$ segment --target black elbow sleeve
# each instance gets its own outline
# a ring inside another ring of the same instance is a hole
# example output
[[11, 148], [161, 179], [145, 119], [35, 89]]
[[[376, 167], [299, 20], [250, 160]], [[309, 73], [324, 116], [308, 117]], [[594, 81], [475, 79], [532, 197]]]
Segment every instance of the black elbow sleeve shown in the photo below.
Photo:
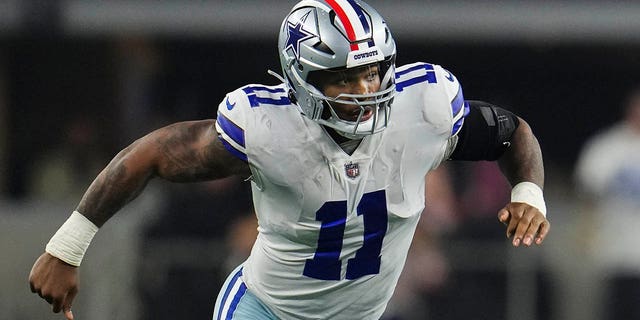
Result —
[[509, 148], [512, 136], [519, 124], [518, 116], [506, 110], [491, 104], [480, 101], [468, 101], [470, 110], [458, 135], [458, 141], [454, 150], [450, 157], [451, 160], [496, 160]]

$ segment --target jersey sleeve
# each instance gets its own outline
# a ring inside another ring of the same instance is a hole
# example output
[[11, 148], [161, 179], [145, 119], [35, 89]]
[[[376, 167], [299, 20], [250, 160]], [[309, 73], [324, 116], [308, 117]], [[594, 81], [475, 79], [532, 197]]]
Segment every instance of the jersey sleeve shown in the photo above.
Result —
[[452, 121], [451, 137], [456, 136], [460, 131], [464, 123], [465, 118], [469, 112], [469, 104], [465, 101], [463, 93], [462, 86], [457, 79], [452, 73], [441, 66], [437, 65], [434, 65], [434, 69], [437, 78], [441, 80], [446, 94], [450, 102]]
[[223, 101], [219, 104], [215, 127], [219, 138], [225, 147], [231, 154], [244, 161], [248, 162], [246, 146], [245, 130], [249, 124], [249, 117], [251, 109], [247, 97], [240, 89], [227, 94]]

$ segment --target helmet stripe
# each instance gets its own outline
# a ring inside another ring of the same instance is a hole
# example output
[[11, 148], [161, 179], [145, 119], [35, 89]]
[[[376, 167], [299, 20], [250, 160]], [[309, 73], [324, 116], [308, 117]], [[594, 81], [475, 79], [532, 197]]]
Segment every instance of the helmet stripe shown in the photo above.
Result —
[[353, 0], [336, 0], [336, 3], [342, 8], [345, 13], [348, 20], [350, 21], [355, 33], [355, 40], [362, 40], [370, 35], [370, 27], [366, 17], [367, 15], [359, 5]]
[[358, 6], [354, 0], [347, 0], [347, 1], [351, 6], [354, 10], [360, 21], [362, 25], [363, 29], [365, 35], [369, 33], [371, 31], [370, 28], [369, 24], [365, 16], [365, 14], [362, 10], [362, 9], [359, 5]]
[[[361, 39], [370, 35], [371, 28], [367, 20], [365, 12], [363, 12], [362, 8], [353, 0], [346, 0], [353, 10], [357, 18], [361, 23], [357, 26], [362, 26], [362, 32], [360, 37], [357, 38]], [[371, 34], [370, 38], [371, 40], [366, 43], [359, 43], [359, 49], [366, 49], [375, 45], [373, 40], [373, 36]]]
[[340, 6], [336, 0], [327, 0], [327, 2], [336, 13], [341, 22], [345, 29], [348, 38], [351, 43], [350, 47], [351, 51], [358, 50], [358, 45], [354, 42], [357, 40], [355, 31], [351, 22], [347, 14], [344, 9]]

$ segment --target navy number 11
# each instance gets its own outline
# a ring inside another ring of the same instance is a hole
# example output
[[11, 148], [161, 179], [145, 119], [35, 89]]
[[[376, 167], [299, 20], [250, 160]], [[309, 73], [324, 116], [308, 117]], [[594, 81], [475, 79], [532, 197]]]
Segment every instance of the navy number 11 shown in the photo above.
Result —
[[[316, 213], [316, 220], [322, 222], [318, 239], [317, 248], [313, 258], [306, 261], [303, 275], [322, 280], [340, 280], [342, 263], [339, 258], [342, 249], [347, 213], [347, 201], [331, 201], [324, 204]], [[381, 190], [364, 194], [357, 208], [357, 215], [362, 217], [364, 225], [364, 236], [363, 245], [356, 252], [355, 257], [347, 261], [346, 279], [351, 280], [367, 275], [379, 273], [381, 262], [380, 254], [384, 237], [387, 230], [387, 211], [385, 190]]]

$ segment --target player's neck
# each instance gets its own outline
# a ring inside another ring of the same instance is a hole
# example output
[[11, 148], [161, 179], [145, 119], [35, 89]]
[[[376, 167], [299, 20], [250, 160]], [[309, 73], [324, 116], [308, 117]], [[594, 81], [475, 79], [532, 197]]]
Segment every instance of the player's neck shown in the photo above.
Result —
[[356, 140], [349, 139], [343, 136], [338, 133], [333, 129], [325, 126], [325, 130], [329, 135], [347, 154], [351, 155], [359, 145], [362, 139], [354, 139]]

